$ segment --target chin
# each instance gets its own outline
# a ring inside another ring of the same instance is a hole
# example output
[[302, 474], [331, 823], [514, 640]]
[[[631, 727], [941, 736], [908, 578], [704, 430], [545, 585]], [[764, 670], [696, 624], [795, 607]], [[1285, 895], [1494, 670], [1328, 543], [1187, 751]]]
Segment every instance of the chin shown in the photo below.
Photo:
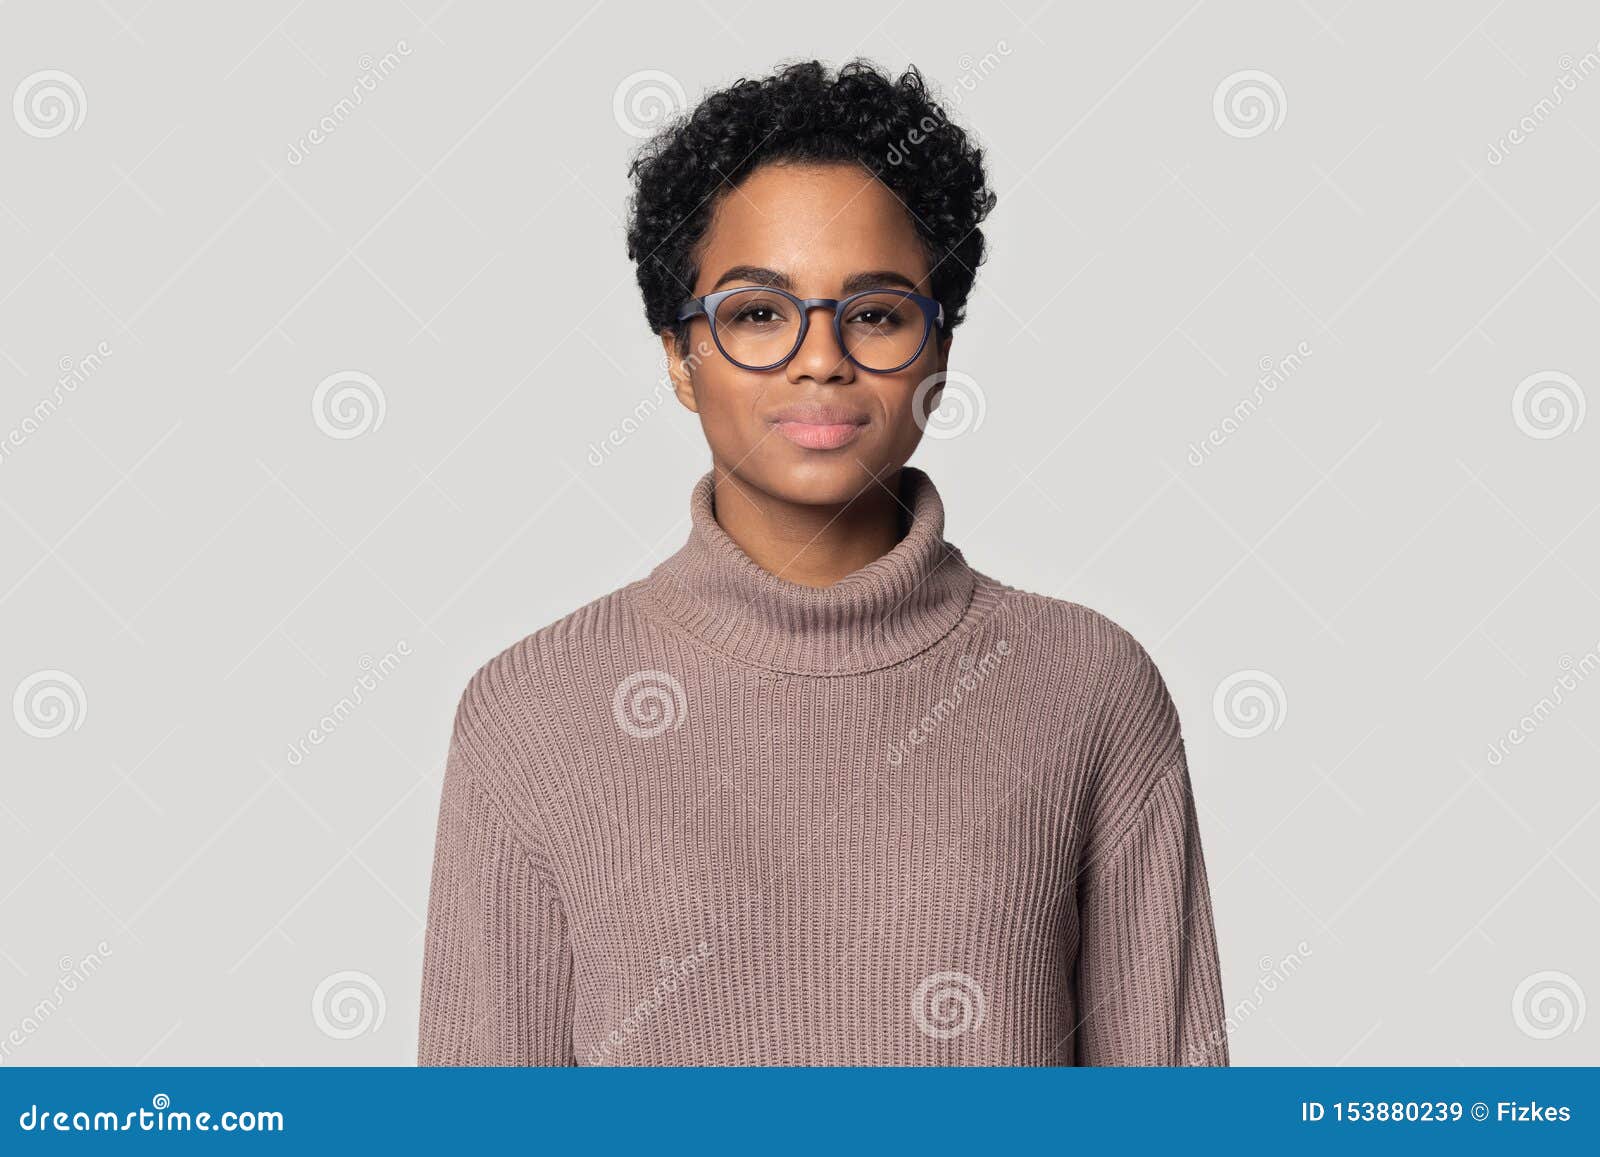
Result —
[[756, 470], [741, 469], [739, 473], [754, 485], [783, 501], [799, 505], [832, 506], [848, 503], [876, 484], [875, 479], [893, 475], [899, 465], [864, 453], [858, 445], [836, 451], [818, 452], [799, 449], [765, 458]]

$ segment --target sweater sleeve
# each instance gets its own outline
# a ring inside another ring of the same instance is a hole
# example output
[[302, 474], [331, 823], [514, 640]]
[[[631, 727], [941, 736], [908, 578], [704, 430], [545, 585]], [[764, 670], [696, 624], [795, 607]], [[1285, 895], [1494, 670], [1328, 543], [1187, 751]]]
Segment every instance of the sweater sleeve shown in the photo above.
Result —
[[488, 790], [458, 724], [446, 766], [427, 915], [418, 1052], [420, 1065], [574, 1065], [571, 1029], [573, 1014], [572, 955], [560, 899], [544, 856], [511, 826], [500, 801]]
[[1209, 890], [1184, 746], [1175, 708], [1150, 658], [1140, 648], [1109, 709], [1114, 719], [1079, 880], [1080, 945], [1077, 972], [1077, 1063], [1085, 1065], [1227, 1065], [1228, 1047], [1218, 954]]

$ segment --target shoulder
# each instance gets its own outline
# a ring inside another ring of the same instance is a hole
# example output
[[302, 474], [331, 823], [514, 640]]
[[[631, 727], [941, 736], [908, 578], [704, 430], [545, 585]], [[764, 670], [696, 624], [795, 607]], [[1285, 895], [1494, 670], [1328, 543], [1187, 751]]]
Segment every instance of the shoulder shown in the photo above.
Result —
[[1040, 661], [1055, 669], [1071, 671], [1083, 695], [1100, 705], [1149, 703], [1165, 694], [1166, 688], [1151, 653], [1134, 633], [1102, 612], [1070, 600], [1023, 591], [995, 583], [1003, 593], [995, 617], [995, 629], [1007, 637], [1011, 650], [1034, 650]]
[[1183, 772], [1184, 744], [1180, 717], [1169, 688], [1149, 649], [1135, 633], [1103, 613], [1076, 602], [1009, 589], [996, 617], [998, 629], [1009, 642], [1012, 654], [1034, 656], [1024, 660], [1030, 710], [1041, 718], [1066, 717], [1071, 741], [1081, 744], [1092, 830], [1100, 832], [1120, 827], [1173, 772]]
[[529, 765], [541, 762], [552, 751], [552, 737], [575, 706], [590, 703], [614, 656], [627, 649], [629, 636], [638, 633], [638, 621], [629, 604], [630, 585], [595, 599], [509, 645], [475, 669], [459, 699], [453, 725], [454, 742], [480, 757], [479, 762], [488, 766]]

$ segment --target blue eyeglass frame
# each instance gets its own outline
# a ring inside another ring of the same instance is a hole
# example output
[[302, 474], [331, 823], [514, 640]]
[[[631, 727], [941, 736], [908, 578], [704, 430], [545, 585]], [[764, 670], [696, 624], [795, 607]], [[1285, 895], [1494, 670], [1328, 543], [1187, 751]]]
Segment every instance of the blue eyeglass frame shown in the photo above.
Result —
[[[896, 289], [867, 289], [842, 299], [824, 298], [803, 299], [777, 287], [745, 285], [717, 291], [685, 302], [676, 315], [678, 323], [685, 323], [697, 316], [705, 316], [719, 352], [731, 363], [750, 372], [763, 372], [776, 369], [788, 363], [802, 347], [809, 330], [811, 310], [828, 309], [832, 311], [834, 335], [846, 358], [866, 372], [883, 374], [897, 372], [914, 363], [921, 355], [933, 330], [944, 326], [943, 306], [935, 299], [912, 292]], [[715, 316], [723, 301], [737, 293], [765, 292], [782, 297], [798, 307], [801, 320], [795, 343], [784, 357], [768, 365], [752, 366], [733, 358], [722, 345]], [[921, 309], [925, 330], [915, 353], [897, 366], [884, 368], [866, 366], [850, 353], [842, 333], [842, 319], [848, 307], [859, 299], [892, 295], [912, 301]]]

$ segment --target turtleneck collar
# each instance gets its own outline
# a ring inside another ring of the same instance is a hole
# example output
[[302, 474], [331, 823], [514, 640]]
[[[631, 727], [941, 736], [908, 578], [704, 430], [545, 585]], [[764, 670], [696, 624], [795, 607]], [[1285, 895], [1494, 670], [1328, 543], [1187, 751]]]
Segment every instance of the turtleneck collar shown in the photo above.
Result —
[[929, 648], [955, 628], [971, 603], [977, 579], [957, 549], [944, 541], [944, 507], [932, 481], [922, 471], [907, 466], [901, 472], [901, 501], [909, 512], [909, 529], [891, 551], [828, 587], [816, 588], [784, 580], [753, 561], [716, 522], [712, 472], [700, 478], [689, 498], [692, 525], [688, 542], [643, 580], [642, 587], [658, 608], [685, 630], [735, 658], [770, 669], [797, 674], [847, 675], [894, 665]]

